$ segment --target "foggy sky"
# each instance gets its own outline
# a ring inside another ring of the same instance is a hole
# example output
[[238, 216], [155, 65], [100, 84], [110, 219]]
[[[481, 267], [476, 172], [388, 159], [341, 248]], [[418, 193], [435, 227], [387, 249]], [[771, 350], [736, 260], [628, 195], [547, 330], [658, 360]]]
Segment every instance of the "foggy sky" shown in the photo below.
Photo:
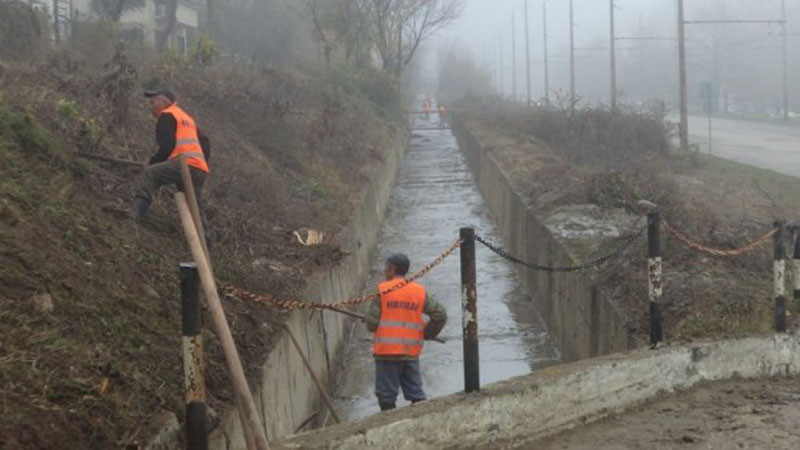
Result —
[[[512, 71], [511, 32], [512, 10], [516, 16], [517, 62], [517, 95], [524, 95], [525, 81], [524, 56], [523, 0], [468, 0], [464, 15], [438, 36], [435, 45], [440, 47], [458, 45], [469, 50], [475, 60], [496, 73], [500, 67], [505, 95], [510, 95]], [[609, 67], [609, 0], [574, 0], [576, 61], [576, 90], [587, 102], [608, 100]], [[700, 65], [710, 58], [704, 39], [711, 33], [725, 33], [724, 45], [741, 52], [762, 50], [780, 55], [780, 24], [767, 25], [687, 25], [687, 51], [690, 64]], [[616, 37], [646, 36], [676, 39], [677, 34], [677, 0], [616, 0]], [[781, 19], [781, 0], [685, 0], [686, 19]], [[551, 90], [567, 91], [569, 84], [568, 60], [569, 50], [569, 0], [547, 0], [547, 9]], [[533, 98], [539, 98], [543, 93], [543, 71], [542, 0], [529, 0], [531, 70]], [[800, 0], [786, 0], [790, 59], [800, 54], [800, 26]], [[626, 55], [636, 42], [617, 40], [618, 74], [624, 91], [624, 77], [633, 78], [632, 74], [623, 75]], [[674, 40], [655, 43], [663, 48], [676, 49], [678, 44]], [[677, 62], [677, 49], [673, 55], [664, 53], [665, 63]], [[737, 41], [737, 34], [746, 30], [748, 34], [741, 43]], [[495, 78], [496, 90], [500, 87], [500, 78]], [[502, 47], [502, 67], [499, 61]]]

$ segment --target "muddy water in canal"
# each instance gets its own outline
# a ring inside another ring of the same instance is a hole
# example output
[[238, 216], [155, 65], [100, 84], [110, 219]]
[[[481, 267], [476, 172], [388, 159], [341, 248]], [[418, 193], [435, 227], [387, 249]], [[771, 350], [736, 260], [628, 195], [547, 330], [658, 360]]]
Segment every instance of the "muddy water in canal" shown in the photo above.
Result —
[[[493, 241], [500, 241], [485, 203], [450, 130], [413, 131], [410, 145], [393, 190], [366, 291], [374, 291], [381, 278], [385, 257], [396, 252], [406, 253], [411, 259], [411, 274], [433, 259], [456, 239], [460, 227], [472, 226], [479, 233]], [[524, 374], [558, 361], [559, 353], [527, 294], [518, 284], [512, 265], [478, 244], [476, 248], [480, 373], [481, 385]], [[429, 399], [464, 390], [462, 349], [460, 279], [460, 263], [458, 250], [420, 281], [428, 290], [428, 294], [446, 307], [449, 321], [440, 336], [448, 341], [444, 344], [426, 341], [421, 358], [423, 386]], [[374, 362], [372, 356], [371, 335], [360, 322], [353, 329], [344, 370], [335, 395], [336, 408], [344, 420], [352, 420], [380, 412], [374, 394]], [[432, 115], [429, 121], [419, 118], [417, 128], [434, 128], [439, 120]], [[408, 405], [400, 393], [397, 407]]]

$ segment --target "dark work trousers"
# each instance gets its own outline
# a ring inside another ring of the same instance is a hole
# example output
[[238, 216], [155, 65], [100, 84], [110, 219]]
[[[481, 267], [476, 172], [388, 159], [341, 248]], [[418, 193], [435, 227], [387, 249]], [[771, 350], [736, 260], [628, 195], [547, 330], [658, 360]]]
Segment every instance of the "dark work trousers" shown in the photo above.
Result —
[[[151, 202], [154, 192], [163, 185], [175, 185], [179, 190], [184, 191], [180, 168], [180, 164], [178, 159], [174, 159], [163, 162], [149, 165], [145, 167], [139, 179], [138, 185], [135, 196]], [[190, 166], [189, 168], [191, 177], [198, 203], [201, 204], [201, 199], [202, 187], [206, 177], [206, 173], [200, 170]]]
[[409, 360], [387, 361], [375, 360], [375, 368], [376, 372], [375, 383], [375, 392], [378, 399], [381, 410], [394, 409], [399, 389], [401, 388], [405, 399], [413, 403], [425, 400], [426, 396], [422, 388], [422, 381], [419, 362], [418, 360]]

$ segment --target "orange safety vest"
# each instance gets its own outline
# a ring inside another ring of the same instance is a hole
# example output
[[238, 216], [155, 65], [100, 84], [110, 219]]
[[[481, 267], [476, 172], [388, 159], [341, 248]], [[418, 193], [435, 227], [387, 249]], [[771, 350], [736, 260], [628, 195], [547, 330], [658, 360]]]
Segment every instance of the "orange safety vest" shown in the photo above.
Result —
[[[423, 347], [425, 322], [422, 316], [425, 305], [426, 293], [425, 288], [417, 283], [412, 282], [397, 290], [380, 296], [381, 314], [379, 325], [373, 337], [374, 355], [394, 355], [419, 356]], [[383, 292], [402, 282], [402, 277], [378, 284], [379, 291]]]
[[172, 114], [176, 121], [176, 141], [175, 146], [168, 159], [171, 160], [176, 159], [182, 154], [186, 159], [188, 165], [208, 173], [209, 169], [199, 141], [196, 125], [194, 119], [174, 103], [162, 111], [162, 114], [167, 113]]

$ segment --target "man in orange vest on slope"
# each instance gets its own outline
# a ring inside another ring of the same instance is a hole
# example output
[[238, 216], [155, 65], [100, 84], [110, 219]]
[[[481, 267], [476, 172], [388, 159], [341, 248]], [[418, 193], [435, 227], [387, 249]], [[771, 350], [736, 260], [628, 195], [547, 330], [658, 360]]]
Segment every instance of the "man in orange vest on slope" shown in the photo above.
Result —
[[[381, 410], [394, 409], [399, 389], [402, 388], [404, 398], [413, 404], [426, 399], [422, 386], [419, 359], [424, 340], [435, 339], [447, 321], [447, 311], [428, 295], [424, 287], [416, 283], [411, 282], [399, 289], [380, 296], [371, 304], [366, 323], [368, 330], [374, 332], [373, 347], [376, 369], [375, 391]], [[410, 264], [409, 258], [403, 254], [395, 254], [387, 259], [384, 270], [385, 281], [379, 284], [379, 292], [385, 292], [400, 283], [404, 282], [404, 277], [408, 272]], [[429, 317], [429, 322], [424, 322], [423, 313]]]
[[157, 152], [150, 160], [139, 179], [131, 214], [136, 219], [142, 218], [149, 207], [154, 192], [163, 185], [172, 184], [182, 190], [183, 186], [178, 156], [183, 154], [189, 167], [198, 202], [200, 203], [202, 186], [209, 171], [210, 146], [207, 138], [197, 127], [194, 119], [177, 105], [175, 95], [170, 89], [163, 88], [157, 90], [147, 91], [143, 94], [148, 98], [152, 115], [157, 118], [156, 129]]

